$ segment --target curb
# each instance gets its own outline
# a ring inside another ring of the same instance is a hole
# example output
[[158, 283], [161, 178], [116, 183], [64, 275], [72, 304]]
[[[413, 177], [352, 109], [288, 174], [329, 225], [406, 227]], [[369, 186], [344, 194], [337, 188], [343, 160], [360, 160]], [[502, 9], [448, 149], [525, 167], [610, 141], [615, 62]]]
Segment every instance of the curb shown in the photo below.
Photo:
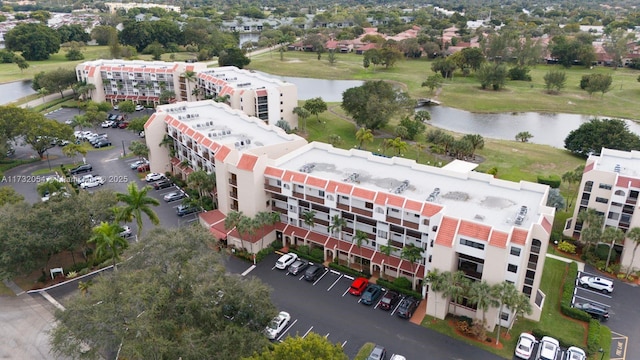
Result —
[[113, 268], [113, 264], [103, 268], [81, 276], [75, 277], [71, 279], [65, 281], [45, 288], [31, 290], [27, 291], [27, 294], [38, 294], [38, 293], [47, 291], [58, 287], [87, 277], [103, 271], [106, 270]]

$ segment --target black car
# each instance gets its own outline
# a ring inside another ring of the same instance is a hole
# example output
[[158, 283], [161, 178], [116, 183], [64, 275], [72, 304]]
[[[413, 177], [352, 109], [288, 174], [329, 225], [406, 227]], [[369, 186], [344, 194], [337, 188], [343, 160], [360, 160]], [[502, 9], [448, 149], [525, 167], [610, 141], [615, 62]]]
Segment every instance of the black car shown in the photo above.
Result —
[[383, 310], [390, 310], [397, 304], [400, 299], [400, 295], [397, 292], [393, 291], [387, 291], [382, 298], [379, 305], [379, 308]]
[[73, 174], [77, 174], [85, 172], [89, 172], [92, 171], [92, 165], [88, 164], [84, 164], [70, 170], [70, 173]]
[[298, 259], [292, 263], [288, 268], [288, 272], [293, 275], [297, 275], [300, 273], [309, 266], [309, 264], [306, 260], [300, 259]]
[[420, 302], [416, 299], [412, 297], [408, 297], [404, 299], [403, 299], [399, 306], [397, 310], [397, 314], [399, 317], [406, 318], [411, 318], [417, 307], [419, 303]]
[[110, 146], [113, 144], [108, 140], [101, 140], [93, 145], [95, 149], [96, 148], [100, 148]]
[[164, 179], [153, 184], [153, 186], [155, 189], [156, 190], [162, 189], [170, 187], [174, 185], [172, 181], [168, 179]]
[[318, 279], [318, 277], [322, 275], [324, 272], [324, 266], [319, 264], [314, 264], [307, 268], [304, 275], [305, 280], [312, 282]]
[[379, 285], [373, 284], [369, 284], [368, 286], [363, 293], [361, 297], [361, 301], [360, 302], [365, 305], [371, 305], [377, 301], [382, 295], [383, 293], [383, 289]]
[[199, 209], [197, 206], [193, 206], [187, 205], [182, 204], [177, 207], [176, 211], [177, 215], [181, 217], [188, 214], [194, 213], [199, 211]]
[[604, 307], [600, 306], [590, 303], [577, 303], [573, 305], [577, 309], [583, 310], [587, 313], [593, 318], [601, 321], [605, 321], [609, 319], [609, 314], [608, 310]]
[[106, 119], [106, 120], [111, 121], [115, 121], [117, 119], [118, 115], [119, 114], [109, 113]]

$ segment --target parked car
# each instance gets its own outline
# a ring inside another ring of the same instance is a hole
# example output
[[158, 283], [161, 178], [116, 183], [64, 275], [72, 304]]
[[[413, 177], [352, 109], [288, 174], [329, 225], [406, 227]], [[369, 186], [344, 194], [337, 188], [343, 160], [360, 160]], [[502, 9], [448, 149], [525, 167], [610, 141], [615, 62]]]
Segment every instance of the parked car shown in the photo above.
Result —
[[72, 125], [74, 124], [74, 120], [72, 119], [68, 119], [63, 122], [68, 125]]
[[403, 356], [398, 354], [394, 354], [390, 359], [391, 360], [405, 360], [407, 359]]
[[273, 340], [283, 331], [288, 324], [291, 318], [290, 314], [282, 310], [270, 323], [265, 329], [265, 333], [268, 339]]
[[83, 189], [97, 187], [104, 184], [105, 183], [105, 179], [103, 177], [99, 176], [94, 176], [89, 180], [81, 183], [80, 186]]
[[108, 140], [106, 139], [99, 141], [93, 145], [95, 149], [96, 148], [100, 148], [110, 146], [113, 144]]
[[307, 268], [304, 275], [305, 280], [312, 282], [318, 279], [324, 272], [324, 266], [319, 264], [314, 264]]
[[159, 173], [150, 173], [145, 176], [146, 183], [147, 182], [149, 182], [158, 181], [162, 179], [164, 179], [164, 175], [163, 175]]
[[298, 258], [297, 254], [293, 253], [289, 253], [282, 255], [277, 261], [275, 265], [275, 267], [278, 269], [284, 270], [285, 269], [294, 262]]
[[300, 273], [309, 266], [309, 265], [308, 261], [302, 259], [298, 259], [292, 263], [288, 268], [288, 272], [293, 275], [297, 275]]
[[102, 128], [111, 128], [109, 127], [113, 126], [114, 122], [113, 120], [107, 120], [101, 123], [101, 125]]
[[133, 235], [132, 231], [130, 227], [126, 225], [125, 225], [121, 227], [123, 229], [119, 234], [120, 237], [127, 238]]
[[111, 124], [111, 128], [118, 128], [120, 123], [120, 121], [116, 120], [114, 120], [112, 126]]
[[197, 212], [200, 210], [197, 206], [194, 206], [182, 204], [176, 208], [177, 215], [181, 217], [185, 215]]
[[390, 310], [399, 302], [401, 298], [399, 294], [397, 292], [393, 291], [387, 291], [383, 296], [380, 302], [379, 307], [380, 309], [385, 310]]
[[144, 163], [146, 164], [142, 164], [137, 167], [137, 171], [140, 172], [145, 172], [150, 171], [150, 167], [149, 163]]
[[574, 308], [582, 310], [589, 314], [593, 318], [601, 321], [605, 321], [609, 319], [609, 312], [605, 307], [590, 303], [575, 303]]
[[80, 185], [85, 182], [89, 181], [93, 179], [94, 175], [90, 174], [87, 174], [80, 177], [74, 177], [73, 180], [79, 185]]
[[369, 282], [367, 278], [361, 277], [357, 277], [352, 283], [349, 289], [349, 293], [356, 296], [361, 296], [364, 291], [367, 287]]
[[117, 120], [118, 114], [113, 113], [109, 113], [107, 116], [106, 120], [110, 121], [115, 122], [116, 118]]
[[137, 111], [141, 111], [144, 110], [144, 106], [139, 104], [138, 103], [135, 107], [136, 112]]
[[376, 345], [369, 355], [367, 359], [368, 360], [384, 360], [386, 357], [386, 349], [380, 345]]
[[544, 336], [541, 340], [538, 350], [538, 360], [557, 360], [558, 353], [560, 348], [559, 343], [556, 339], [548, 336]]
[[573, 346], [572, 346], [567, 349], [565, 360], [586, 360], [587, 358], [585, 351], [580, 348]]
[[182, 199], [186, 197], [186, 194], [182, 191], [175, 191], [167, 194], [163, 197], [164, 201], [169, 202], [170, 202]]
[[119, 110], [119, 108], [118, 104], [117, 104], [113, 106], [114, 111], [115, 110]]
[[416, 299], [412, 297], [407, 297], [403, 299], [398, 307], [396, 314], [400, 317], [408, 319], [412, 317], [419, 303], [420, 302]]
[[362, 294], [360, 303], [367, 305], [371, 305], [375, 303], [382, 295], [383, 294], [383, 290], [381, 286], [374, 284], [369, 284], [365, 290]]
[[70, 142], [68, 140], [60, 139], [57, 141], [57, 145], [61, 147], [63, 147], [69, 144]]
[[591, 276], [584, 276], [580, 278], [579, 283], [583, 288], [589, 288], [600, 291], [606, 294], [609, 294], [613, 292], [614, 286], [612, 281], [608, 279], [599, 277]]
[[77, 174], [85, 172], [89, 172], [92, 171], [92, 165], [88, 164], [84, 164], [70, 170], [70, 173], [73, 174]]
[[130, 163], [130, 168], [133, 170], [137, 169], [140, 165], [147, 164], [148, 164], [148, 162], [145, 158], [144, 160], [140, 160], [136, 161], [131, 164]]
[[518, 340], [515, 350], [515, 356], [519, 358], [528, 360], [531, 356], [534, 349], [535, 344], [537, 343], [537, 339], [532, 335], [528, 333], [521, 333]]
[[168, 179], [163, 179], [153, 184], [154, 189], [157, 190], [166, 188], [171, 187], [174, 185], [172, 181]]
[[118, 128], [123, 129], [127, 128], [129, 124], [129, 122], [127, 121], [121, 121], [120, 123], [119, 121]]
[[108, 138], [105, 133], [105, 135], [101, 135], [94, 137], [90, 138], [92, 139], [88, 141], [91, 145], [95, 145], [97, 143], [101, 141], [108, 140]]

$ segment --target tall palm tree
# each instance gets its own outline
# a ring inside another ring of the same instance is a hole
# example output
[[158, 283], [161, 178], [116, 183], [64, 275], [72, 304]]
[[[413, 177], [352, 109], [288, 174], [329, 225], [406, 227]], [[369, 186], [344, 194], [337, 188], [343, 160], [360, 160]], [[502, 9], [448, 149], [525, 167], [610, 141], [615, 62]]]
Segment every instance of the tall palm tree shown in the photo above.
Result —
[[342, 231], [343, 227], [347, 225], [347, 222], [340, 215], [336, 214], [331, 219], [331, 223], [329, 227], [329, 231], [332, 233], [337, 233], [339, 241], [340, 240], [342, 240]]
[[423, 250], [419, 247], [412, 244], [407, 244], [402, 248], [400, 256], [401, 258], [410, 262], [412, 271], [412, 288], [416, 287], [415, 286], [415, 263], [422, 258], [422, 254]]
[[363, 143], [368, 142], [366, 143], [371, 143], [374, 139], [374, 134], [373, 136], [372, 130], [365, 127], [362, 127], [357, 130], [356, 135], [356, 140], [359, 142], [358, 149], [362, 149]]
[[496, 344], [500, 344], [499, 343], [501, 328], [501, 319], [500, 317], [503, 312], [505, 306], [509, 306], [510, 304], [514, 304], [515, 300], [518, 295], [518, 291], [513, 284], [505, 281], [504, 282], [497, 284], [492, 287], [493, 297], [497, 300], [499, 305], [498, 320], [498, 331], [497, 335]]
[[225, 230], [226, 228], [228, 231], [232, 231], [235, 227], [236, 228], [241, 219], [245, 216], [242, 212], [243, 211], [238, 211], [232, 210], [234, 211], [229, 212], [225, 218], [224, 224]]
[[[390, 256], [393, 250], [393, 247], [389, 245], [380, 245], [379, 248], [380, 252], [386, 255], [386, 256]], [[385, 272], [383, 267], [381, 270], [381, 274], [383, 277], [384, 279], [384, 274]]]
[[482, 312], [482, 324], [485, 325], [485, 316], [486, 312], [489, 308], [498, 306], [498, 302], [492, 297], [492, 290], [491, 286], [487, 282], [483, 280], [484, 281], [476, 281], [472, 282], [469, 291], [469, 303], [477, 305], [478, 310], [479, 308]]
[[443, 291], [443, 295], [450, 298], [454, 303], [454, 316], [457, 312], [458, 303], [462, 301], [463, 296], [467, 293], [467, 291], [469, 284], [469, 280], [465, 277], [465, 273], [461, 271], [456, 271], [454, 272], [447, 272], [445, 278]]
[[583, 224], [583, 226], [580, 235], [580, 240], [585, 243], [586, 243], [586, 247], [585, 251], [588, 251], [591, 245], [591, 243], [596, 242], [601, 239], [602, 233], [602, 228], [604, 223], [604, 219], [602, 215], [598, 214], [596, 210], [592, 208], [588, 208], [587, 210], [579, 212], [577, 217], [579, 222], [580, 220]]
[[420, 142], [416, 142], [415, 144], [417, 152], [416, 157], [416, 162], [419, 162], [420, 155], [421, 155], [426, 146], [424, 143]]
[[306, 131], [306, 121], [311, 115], [311, 114], [308, 110], [303, 107], [296, 107], [293, 109], [293, 113], [297, 115], [299, 119], [302, 119], [302, 127], [301, 127], [303, 131]]
[[262, 229], [261, 238], [261, 249], [265, 248], [264, 247], [264, 243], [265, 229], [268, 226], [272, 226], [276, 224], [280, 219], [280, 214], [276, 212], [270, 211], [263, 211], [256, 214], [255, 221], [257, 222], [258, 228]]
[[623, 231], [616, 227], [607, 227], [602, 234], [602, 241], [608, 243], [609, 247], [608, 255], [605, 267], [605, 270], [609, 268], [610, 261], [612, 252], [615, 244], [623, 241], [625, 236]]
[[[584, 169], [584, 164], [571, 171], [565, 172], [562, 176], [562, 182], [568, 184], [567, 189], [570, 194], [574, 194], [577, 189], [573, 187], [573, 184], [577, 184], [580, 183]], [[572, 204], [571, 202], [575, 195], [567, 197], [570, 200], [566, 202], [565, 211], [566, 211], [570, 208]]]
[[[446, 296], [443, 291], [446, 287], [446, 278], [448, 277], [447, 273], [440, 272], [439, 268], [434, 268], [429, 271], [425, 277], [425, 282], [429, 284], [430, 293], [431, 292], [435, 293], [442, 292], [440, 297], [444, 298]], [[437, 306], [438, 302], [436, 299], [434, 304], [436, 315], [437, 313]]]
[[200, 198], [207, 196], [207, 193], [210, 193], [215, 185], [215, 173], [209, 174], [203, 170], [195, 171], [188, 175], [187, 180], [187, 184], [194, 189], [198, 191]]
[[512, 309], [513, 315], [506, 334], [508, 334], [514, 324], [517, 317], [532, 313], [532, 307], [530, 302], [529, 297], [522, 293], [518, 292], [515, 296], [514, 301], [510, 305], [511, 311]]
[[629, 239], [635, 243], [633, 248], [632, 257], [628, 267], [627, 270], [625, 277], [628, 278], [630, 273], [632, 270], [637, 248], [640, 244], [640, 228], [638, 227], [634, 227], [628, 231], [626, 235]]
[[[243, 241], [243, 235], [247, 237], [249, 241], [254, 235], [260, 224], [254, 219], [250, 218], [247, 216], [242, 216], [237, 225], [236, 224], [236, 228], [240, 236], [241, 241]], [[244, 248], [248, 251], [249, 251], [249, 248]]]
[[75, 143], [70, 143], [68, 144], [62, 148], [62, 153], [66, 156], [72, 159], [72, 160], [75, 164], [75, 158], [78, 154], [82, 154], [84, 158], [87, 154], [87, 150], [81, 146]]
[[187, 92], [188, 95], [190, 92], [190, 84], [196, 81], [197, 77], [197, 73], [194, 71], [190, 70], [186, 70], [181, 76], [185, 78], [186, 82]]
[[472, 147], [471, 157], [475, 156], [475, 152], [476, 150], [484, 148], [484, 141], [483, 137], [479, 134], [465, 134], [462, 139], [464, 140], [468, 140]]
[[408, 144], [399, 137], [395, 137], [397, 138], [391, 140], [390, 142], [390, 146], [396, 150], [396, 155], [400, 155], [407, 152], [408, 148]]
[[363, 243], [363, 242], [367, 244], [369, 243], [369, 239], [367, 233], [361, 230], [356, 230], [354, 238], [354, 242], [356, 246], [359, 250], [360, 263], [362, 264], [362, 260], [361, 247]]
[[122, 230], [122, 227], [116, 223], [111, 223], [104, 222], [93, 228], [93, 235], [87, 242], [96, 244], [96, 256], [100, 257], [108, 255], [113, 261], [114, 270], [117, 270], [116, 263], [122, 251], [128, 247], [128, 241], [119, 235]]
[[151, 188], [152, 187], [146, 186], [140, 189], [135, 182], [132, 182], [128, 185], [126, 193], [116, 193], [116, 199], [120, 202], [124, 203], [124, 205], [119, 213], [119, 217], [115, 220], [120, 221], [131, 221], [135, 219], [138, 227], [137, 232], [137, 237], [139, 238], [143, 227], [142, 214], [145, 214], [154, 225], [158, 225], [160, 221], [157, 215], [151, 206], [157, 206], [160, 204], [158, 200], [146, 195]]
[[313, 210], [309, 210], [302, 213], [304, 224], [306, 225], [312, 230], [315, 224], [315, 216], [317, 212]]

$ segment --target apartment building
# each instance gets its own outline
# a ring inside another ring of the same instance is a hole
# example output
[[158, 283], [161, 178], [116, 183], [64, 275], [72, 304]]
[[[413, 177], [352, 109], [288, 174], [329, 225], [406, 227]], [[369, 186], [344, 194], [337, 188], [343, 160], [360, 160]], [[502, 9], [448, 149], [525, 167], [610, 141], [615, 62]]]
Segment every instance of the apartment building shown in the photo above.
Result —
[[[618, 228], [625, 232], [634, 227], [640, 227], [640, 214], [635, 214], [640, 192], [640, 151], [622, 151], [603, 148], [599, 155], [590, 155], [586, 162], [579, 189], [573, 216], [567, 220], [563, 234], [579, 239], [582, 228], [582, 223], [578, 221], [578, 215], [581, 211], [585, 211], [589, 208], [595, 209], [604, 219], [604, 227], [610, 226]], [[622, 251], [621, 262], [623, 268], [631, 267], [635, 269], [640, 269], [640, 256], [631, 263], [633, 249], [635, 245], [631, 240], [625, 239], [624, 244], [615, 247]]]
[[231, 66], [226, 66], [199, 71], [197, 77], [198, 99], [207, 98], [228, 98], [225, 102], [233, 108], [241, 110], [248, 115], [257, 117], [269, 124], [274, 125], [281, 120], [287, 121], [292, 130], [298, 126], [298, 118], [292, 111], [298, 104], [297, 88], [295, 84], [286, 82], [257, 73]]
[[[151, 171], [187, 175], [196, 169], [216, 173], [218, 210], [202, 213], [199, 220], [218, 238], [237, 248], [245, 248], [254, 253], [278, 238], [287, 246], [306, 245], [322, 249], [325, 260], [340, 259], [373, 274], [392, 277], [405, 276], [419, 286], [425, 274], [432, 268], [448, 271], [462, 270], [473, 281], [487, 280], [490, 284], [509, 281], [530, 298], [534, 311], [529, 318], [539, 319], [545, 296], [538, 290], [555, 210], [546, 206], [548, 186], [526, 182], [516, 183], [497, 179], [487, 174], [474, 172], [475, 164], [456, 161], [442, 168], [421, 165], [409, 159], [381, 157], [358, 149], [344, 150], [319, 142], [307, 143], [304, 139], [222, 104], [208, 100], [159, 106], [145, 126], [147, 144], [150, 149]], [[236, 230], [224, 228], [224, 217], [234, 209], [250, 217], [261, 211], [274, 211], [280, 214], [280, 223], [253, 236], [240, 236]], [[422, 258], [414, 264], [400, 257], [401, 249], [409, 243], [422, 249]], [[443, 318], [446, 314], [445, 300], [438, 295], [428, 304], [428, 314]], [[486, 315], [492, 328], [500, 317], [506, 326], [512, 315], [508, 312], [497, 315], [498, 309], [493, 309]], [[482, 318], [472, 307], [464, 304], [456, 312], [475, 318]], [[358, 247], [353, 239], [358, 231], [365, 232], [367, 239]], [[337, 228], [333, 224], [336, 218], [343, 219], [344, 225]], [[159, 145], [169, 139], [169, 147]], [[391, 248], [388, 256], [385, 247]]]
[[141, 8], [145, 9], [156, 8], [160, 8], [169, 11], [173, 11], [179, 13], [181, 12], [181, 7], [177, 6], [163, 4], [147, 3], [148, 2], [142, 3], [134, 3], [136, 2], [129, 3], [125, 3], [119, 2], [115, 3], [111, 2], [108, 2], [104, 4], [106, 6], [110, 13], [114, 13], [119, 10], [123, 10], [126, 12], [134, 8]]
[[[76, 66], [76, 73], [78, 81], [83, 81], [89, 84], [93, 84], [95, 88], [90, 95], [93, 100], [99, 102], [108, 101], [114, 104], [121, 101], [130, 100], [142, 104], [159, 104], [163, 92], [174, 94], [170, 101], [183, 101], [191, 99], [193, 90], [195, 86], [195, 72], [205, 70], [207, 65], [200, 63], [192, 63], [114, 59], [112, 60], [98, 60], [84, 62]], [[194, 78], [184, 75], [194, 72]]]

